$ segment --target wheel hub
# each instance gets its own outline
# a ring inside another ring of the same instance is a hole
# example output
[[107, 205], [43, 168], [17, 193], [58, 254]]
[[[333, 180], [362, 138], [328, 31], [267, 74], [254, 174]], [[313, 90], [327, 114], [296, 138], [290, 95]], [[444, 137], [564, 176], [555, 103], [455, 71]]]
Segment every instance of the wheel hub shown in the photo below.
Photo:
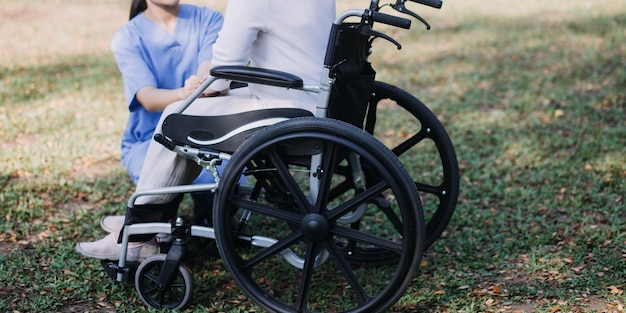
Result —
[[330, 232], [330, 226], [328, 222], [324, 216], [319, 214], [312, 213], [307, 215], [304, 217], [300, 226], [301, 230], [306, 238], [315, 241], [319, 241], [323, 240], [327, 238]]

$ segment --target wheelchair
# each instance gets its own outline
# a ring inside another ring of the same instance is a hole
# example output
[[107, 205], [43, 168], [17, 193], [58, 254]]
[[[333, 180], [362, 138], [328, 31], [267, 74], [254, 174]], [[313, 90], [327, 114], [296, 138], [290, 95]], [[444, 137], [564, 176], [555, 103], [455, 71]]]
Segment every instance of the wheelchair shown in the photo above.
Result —
[[[236, 283], [248, 297], [265, 310], [275, 312], [379, 312], [387, 310], [403, 295], [417, 272], [423, 253], [444, 231], [453, 213], [458, 193], [458, 166], [453, 146], [444, 128], [436, 117], [421, 101], [397, 87], [375, 80], [375, 72], [367, 60], [375, 38], [383, 38], [401, 47], [394, 39], [373, 29], [375, 22], [408, 29], [412, 20], [380, 12], [379, 0], [372, 0], [366, 10], [349, 10], [338, 15], [332, 28], [319, 86], [306, 86], [298, 76], [269, 69], [232, 66], [212, 68], [210, 78], [185, 101], [179, 113], [167, 116], [162, 131], [153, 138], [169, 149], [194, 161], [214, 175], [216, 183], [167, 187], [133, 193], [128, 202], [127, 219], [120, 238], [122, 245], [119, 261], [101, 261], [108, 275], [119, 282], [133, 281], [141, 301], [150, 307], [180, 309], [190, 302], [193, 286], [191, 272], [184, 263], [189, 238], [197, 237], [215, 240], [225, 267]], [[182, 113], [217, 78], [248, 84], [261, 84], [318, 93], [318, 105], [315, 114], [299, 109], [271, 109], [220, 116], [190, 116]], [[149, 195], [180, 194], [199, 191], [214, 191], [212, 226], [189, 224], [179, 217], [172, 222], [132, 222], [129, 218], [138, 198]], [[167, 253], [154, 255], [139, 263], [126, 261], [128, 243], [133, 236], [169, 233], [173, 239]], [[379, 128], [388, 126], [383, 114], [386, 110], [400, 110], [409, 133], [398, 142], [383, 145]], [[405, 0], [387, 6], [418, 19], [430, 28], [427, 22], [405, 7]], [[443, 4], [438, 0], [413, 0], [438, 9]], [[422, 173], [411, 173], [406, 169], [413, 163], [420, 164]], [[429, 150], [434, 159], [424, 159], [421, 154]], [[221, 172], [217, 167], [224, 161], [228, 162]], [[197, 125], [212, 125], [209, 131]]]

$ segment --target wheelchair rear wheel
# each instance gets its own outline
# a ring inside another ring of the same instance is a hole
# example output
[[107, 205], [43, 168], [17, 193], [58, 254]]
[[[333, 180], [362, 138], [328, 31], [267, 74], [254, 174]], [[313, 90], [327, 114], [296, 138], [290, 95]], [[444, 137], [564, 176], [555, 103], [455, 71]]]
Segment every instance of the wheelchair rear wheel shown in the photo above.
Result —
[[[227, 269], [242, 290], [259, 305], [270, 312], [382, 312], [394, 304], [405, 291], [416, 272], [424, 247], [424, 224], [419, 196], [414, 183], [398, 159], [375, 138], [358, 128], [336, 120], [315, 118], [297, 118], [262, 129], [245, 142], [233, 155], [224, 171], [216, 196], [213, 220], [218, 248]], [[364, 261], [352, 262], [345, 246], [349, 241], [395, 255], [384, 264]], [[347, 180], [360, 180], [348, 169], [353, 162], [362, 163], [373, 175], [366, 188], [336, 188]], [[241, 175], [247, 178], [245, 186], [239, 185]]]
[[[440, 121], [421, 101], [405, 91], [387, 83], [376, 81], [374, 85], [373, 93], [370, 103], [370, 112], [366, 120], [364, 129], [372, 134], [394, 152], [410, 174], [419, 192], [422, 203], [426, 225], [425, 232], [425, 243], [427, 248], [433, 244], [440, 236], [446, 228], [455, 210], [459, 189], [459, 172], [457, 158], [449, 136]], [[366, 259], [372, 255], [364, 255]]]

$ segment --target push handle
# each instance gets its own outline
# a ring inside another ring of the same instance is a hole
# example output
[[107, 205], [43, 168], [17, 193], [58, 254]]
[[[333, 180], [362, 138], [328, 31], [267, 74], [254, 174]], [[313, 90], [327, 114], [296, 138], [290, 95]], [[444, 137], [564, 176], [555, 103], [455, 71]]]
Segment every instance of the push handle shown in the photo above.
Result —
[[378, 12], [379, 11], [370, 11], [372, 18], [375, 22], [379, 22], [385, 24], [406, 29], [410, 29], [411, 24], [411, 20], [404, 18]]
[[409, 0], [421, 4], [426, 5], [435, 8], [440, 9], [442, 6], [443, 2], [440, 0]]

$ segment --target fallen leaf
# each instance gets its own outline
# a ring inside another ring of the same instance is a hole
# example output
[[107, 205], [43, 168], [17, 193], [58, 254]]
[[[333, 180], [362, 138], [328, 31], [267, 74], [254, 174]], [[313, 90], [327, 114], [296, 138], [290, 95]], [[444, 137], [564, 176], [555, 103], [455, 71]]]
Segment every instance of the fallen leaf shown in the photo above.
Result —
[[564, 111], [560, 109], [557, 109], [556, 111], [555, 109], [554, 116], [558, 118], [558, 117], [562, 117], [564, 115]]
[[617, 286], [611, 285], [613, 286], [609, 286], [610, 292], [611, 294], [622, 295], [624, 291], [616, 287]]

